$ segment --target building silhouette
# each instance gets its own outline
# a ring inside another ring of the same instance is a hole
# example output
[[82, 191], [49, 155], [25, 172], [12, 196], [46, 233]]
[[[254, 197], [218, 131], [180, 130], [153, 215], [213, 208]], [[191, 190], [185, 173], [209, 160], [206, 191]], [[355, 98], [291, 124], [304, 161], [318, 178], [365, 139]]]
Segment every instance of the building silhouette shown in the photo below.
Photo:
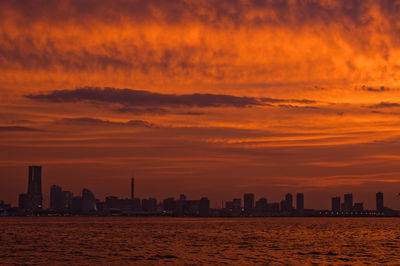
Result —
[[376, 192], [376, 211], [381, 212], [385, 211], [384, 210], [384, 196], [382, 192], [378, 192], [377, 194]]
[[18, 208], [21, 210], [28, 210], [29, 206], [29, 202], [28, 195], [27, 193], [22, 193], [24, 194], [19, 194], [18, 203]]
[[62, 188], [56, 185], [52, 185], [50, 188], [50, 209], [54, 211], [60, 212], [64, 212], [71, 211], [72, 207], [73, 193], [69, 191], [63, 191]]
[[240, 216], [242, 212], [242, 202], [241, 198], [234, 198], [233, 201], [233, 205], [232, 216]]
[[355, 203], [353, 209], [355, 212], [362, 212], [363, 210], [363, 204], [362, 202], [360, 203]]
[[226, 201], [225, 204], [225, 209], [228, 209], [226, 210], [232, 211], [234, 207], [233, 202], [234, 201]]
[[254, 206], [254, 194], [252, 193], [247, 193], [245, 194], [244, 195], [244, 211], [245, 215], [249, 215], [253, 212]]
[[29, 166], [29, 173], [28, 190], [29, 206], [31, 211], [38, 211], [42, 209], [42, 185], [41, 181], [42, 171], [42, 167], [40, 166]]
[[257, 215], [261, 215], [261, 216], [267, 213], [268, 209], [268, 205], [267, 200], [266, 198], [261, 198], [256, 202], [255, 207], [255, 213], [256, 211]]
[[27, 193], [19, 194], [18, 203], [18, 208], [13, 208], [0, 200], [0, 216], [9, 215], [74, 215], [125, 215], [129, 216], [146, 215], [168, 216], [229, 217], [245, 216], [252, 217], [300, 216], [309, 217], [393, 217], [400, 217], [400, 211], [384, 207], [384, 195], [381, 191], [376, 193], [376, 210], [365, 210], [362, 202], [353, 203], [353, 194], [344, 194], [344, 203], [340, 197], [331, 197], [332, 211], [323, 210], [305, 209], [303, 193], [296, 193], [296, 210], [293, 205], [293, 197], [291, 193], [286, 194], [284, 199], [279, 202], [268, 203], [267, 199], [262, 197], [255, 202], [255, 194], [246, 192], [243, 196], [244, 206], [240, 197], [225, 202], [225, 208], [210, 208], [210, 201], [206, 196], [196, 200], [188, 200], [184, 194], [180, 195], [178, 201], [171, 197], [159, 202], [154, 198], [135, 199], [135, 190], [134, 177], [131, 177], [130, 198], [119, 198], [115, 196], [106, 197], [104, 202], [97, 200], [91, 191], [84, 188], [81, 196], [75, 196], [69, 191], [63, 191], [59, 185], [50, 186], [50, 209], [42, 211], [42, 166], [29, 166], [28, 187]]
[[343, 211], [347, 212], [351, 212], [353, 209], [353, 199], [352, 194], [344, 194], [344, 202]]
[[173, 212], [175, 208], [175, 199], [173, 197], [169, 197], [169, 198], [163, 200], [163, 210], [169, 212]]
[[61, 211], [62, 207], [62, 188], [56, 185], [52, 185], [50, 188], [50, 209], [57, 211]]
[[154, 198], [150, 198], [146, 199], [142, 199], [142, 211], [147, 212], [156, 212], [157, 210], [157, 200]]
[[280, 205], [280, 212], [288, 212], [288, 205], [286, 201], [287, 200], [281, 200]]
[[62, 210], [65, 211], [70, 211], [72, 209], [72, 205], [73, 193], [69, 191], [62, 191]]
[[42, 168], [41, 166], [29, 166], [28, 185], [28, 190], [26, 194], [19, 195], [19, 207], [24, 210], [30, 212], [37, 212], [42, 210], [42, 186], [41, 182]]
[[96, 211], [96, 200], [93, 193], [89, 190], [85, 188], [82, 191], [82, 212], [85, 214]]
[[341, 202], [341, 198], [339, 197], [333, 197], [332, 200], [332, 211], [337, 213], [340, 212], [341, 208], [340, 209]]
[[302, 193], [297, 193], [296, 196], [296, 210], [299, 211], [303, 211], [304, 209], [304, 194]]
[[280, 210], [279, 203], [277, 202], [273, 203], [269, 203], [268, 206], [268, 212], [275, 214], [279, 213]]
[[286, 205], [286, 209], [288, 212], [292, 212], [293, 210], [293, 197], [291, 193], [287, 193], [289, 194], [286, 194], [285, 199]]
[[199, 216], [204, 217], [205, 217], [209, 216], [210, 212], [210, 202], [208, 198], [206, 197], [204, 197], [200, 199], [199, 204]]
[[108, 196], [110, 197], [106, 197], [104, 204], [103, 211], [110, 211], [108, 212], [116, 211], [117, 213], [126, 212], [132, 211], [132, 204], [134, 202], [130, 199], [119, 199], [118, 197], [112, 196]]

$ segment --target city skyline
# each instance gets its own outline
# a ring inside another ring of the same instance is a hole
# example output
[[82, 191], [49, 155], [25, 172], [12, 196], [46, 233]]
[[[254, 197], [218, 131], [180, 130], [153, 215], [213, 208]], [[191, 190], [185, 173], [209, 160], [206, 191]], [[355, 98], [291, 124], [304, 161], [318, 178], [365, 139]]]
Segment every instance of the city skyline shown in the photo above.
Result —
[[[81, 194], [75, 195], [71, 191], [63, 190], [61, 186], [54, 184], [50, 186], [49, 206], [47, 208], [42, 204], [43, 200], [42, 189], [42, 166], [28, 166], [28, 186], [27, 193], [20, 193], [18, 199], [18, 208], [32, 213], [44, 210], [51, 210], [55, 211], [68, 210], [79, 210], [84, 214], [104, 208], [104, 206], [123, 206], [118, 208], [129, 210], [152, 210], [155, 212], [160, 204], [164, 210], [173, 210], [165, 207], [166, 202], [173, 201], [175, 203], [174, 196], [163, 199], [152, 198], [142, 199], [135, 197], [135, 179], [132, 175], [130, 179], [130, 197], [124, 198], [109, 194], [105, 198], [105, 203], [102, 203], [88, 188], [83, 188]], [[305, 206], [305, 198], [304, 193], [300, 192], [295, 194], [287, 193], [283, 199], [277, 202], [272, 202], [263, 196], [256, 197], [254, 193], [243, 193], [243, 199], [237, 198], [229, 200], [222, 200], [221, 205], [216, 205], [214, 209], [231, 209], [235, 214], [235, 208], [240, 208], [240, 212], [245, 216], [252, 216], [255, 210], [258, 210], [258, 215], [263, 212], [276, 213], [295, 213], [302, 216], [304, 212], [313, 210]], [[364, 207], [364, 202], [354, 202], [352, 193], [345, 193], [341, 202], [341, 196], [336, 196], [331, 198], [331, 205], [330, 209], [326, 208], [321, 210], [329, 210], [336, 214], [343, 213], [349, 214], [362, 212], [369, 209]], [[368, 210], [374, 210], [381, 213], [385, 212], [393, 214], [392, 210], [384, 204], [384, 193], [380, 192], [376, 192], [375, 203], [375, 207]], [[208, 208], [211, 208], [209, 199], [203, 195], [200, 201], [206, 198]], [[186, 195], [180, 193], [180, 200], [187, 200]], [[197, 201], [193, 201], [197, 205]], [[200, 216], [208, 216], [204, 214]], [[167, 203], [169, 205], [173, 203]]]

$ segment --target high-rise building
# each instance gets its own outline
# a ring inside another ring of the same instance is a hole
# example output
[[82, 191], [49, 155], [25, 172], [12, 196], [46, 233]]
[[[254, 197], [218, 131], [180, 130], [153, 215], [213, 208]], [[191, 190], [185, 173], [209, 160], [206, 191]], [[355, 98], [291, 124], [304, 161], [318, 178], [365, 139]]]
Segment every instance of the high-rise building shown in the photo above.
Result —
[[240, 216], [242, 212], [242, 202], [241, 198], [237, 198], [233, 199], [233, 205], [232, 216]]
[[286, 201], [287, 200], [281, 200], [280, 205], [280, 212], [288, 212], [288, 205]]
[[332, 200], [332, 211], [335, 212], [340, 212], [340, 207], [341, 201], [340, 197], [333, 197]]
[[244, 211], [245, 215], [247, 215], [251, 214], [254, 208], [254, 194], [252, 193], [247, 193], [245, 194], [244, 195]]
[[381, 212], [385, 211], [384, 210], [384, 196], [382, 192], [378, 192], [377, 194], [376, 192], [376, 211]]
[[134, 184], [134, 177], [132, 177], [131, 180], [131, 200], [134, 200], [135, 196], [135, 194], [134, 191], [135, 193], [134, 187], [135, 189]]
[[23, 194], [19, 194], [18, 207], [21, 210], [27, 210], [29, 207], [29, 203], [28, 194], [24, 193]]
[[204, 217], [205, 217], [209, 216], [210, 204], [210, 202], [208, 198], [204, 197], [200, 199], [199, 204], [199, 216]]
[[154, 198], [151, 198], [147, 199], [142, 199], [142, 211], [151, 212], [156, 212], [157, 210], [157, 200]]
[[82, 212], [86, 214], [92, 212], [96, 210], [96, 200], [94, 194], [89, 190], [84, 188], [82, 191]]
[[267, 210], [268, 202], [267, 204], [267, 199], [265, 198], [261, 198], [256, 202], [255, 207], [255, 209], [258, 215], [262, 215], [266, 214]]
[[351, 212], [353, 209], [353, 199], [352, 194], [344, 194], [344, 211], [347, 212]]
[[62, 205], [61, 209], [65, 211], [70, 211], [72, 209], [72, 205], [73, 193], [69, 191], [62, 191]]
[[56, 185], [52, 185], [50, 188], [50, 207], [52, 210], [59, 211], [62, 209], [62, 188]]
[[289, 194], [286, 194], [285, 198], [287, 211], [290, 212], [294, 211], [293, 210], [293, 197], [291, 193], [287, 193]]
[[166, 211], [174, 211], [175, 207], [175, 199], [172, 197], [168, 198], [163, 200], [163, 210]]
[[304, 209], [304, 194], [302, 193], [297, 193], [296, 198], [296, 207], [297, 211], [303, 211]]
[[38, 211], [42, 209], [42, 190], [41, 181], [42, 167], [40, 166], [29, 166], [29, 170], [28, 189], [28, 209], [31, 211]]
[[72, 210], [72, 207], [73, 193], [69, 191], [63, 191], [62, 188], [56, 185], [52, 185], [50, 188], [50, 209], [51, 209], [58, 212], [64, 211], [68, 211]]

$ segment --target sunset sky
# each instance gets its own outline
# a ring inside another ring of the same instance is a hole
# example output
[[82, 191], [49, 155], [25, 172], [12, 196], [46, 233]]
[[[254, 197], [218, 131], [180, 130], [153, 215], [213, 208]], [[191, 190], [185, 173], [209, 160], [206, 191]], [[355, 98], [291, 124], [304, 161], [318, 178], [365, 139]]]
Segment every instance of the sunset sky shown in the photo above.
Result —
[[400, 1], [356, 1], [178, 0], [111, 1], [107, 0], [33, 1], [3, 0], [0, 6], [0, 198], [15, 205], [19, 194], [26, 192], [28, 165], [43, 165], [43, 193], [47, 205], [50, 185], [56, 184], [79, 195], [83, 187], [88, 188], [100, 199], [110, 195], [129, 197], [129, 178], [135, 174], [138, 197], [155, 197], [160, 199], [185, 193], [191, 200], [207, 195], [211, 200], [211, 207], [249, 191], [274, 203], [289, 193], [304, 192], [306, 208], [330, 208], [330, 197], [352, 192], [355, 202], [363, 201], [366, 209], [375, 209], [375, 192], [385, 192], [385, 205], [400, 209], [400, 198], [396, 196], [400, 189]]

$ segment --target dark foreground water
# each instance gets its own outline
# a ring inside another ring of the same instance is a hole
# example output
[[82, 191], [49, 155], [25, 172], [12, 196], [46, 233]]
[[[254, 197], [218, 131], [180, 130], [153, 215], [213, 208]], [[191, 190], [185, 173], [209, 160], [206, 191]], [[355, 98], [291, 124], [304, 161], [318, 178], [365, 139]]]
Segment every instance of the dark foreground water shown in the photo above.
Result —
[[49, 218], [6, 218], [0, 218], [0, 264], [59, 264], [78, 265], [111, 264], [116, 265], [129, 264], [151, 265], [156, 264], [190, 265], [195, 264], [308, 264], [312, 263], [333, 264], [400, 264], [400, 219], [382, 218], [247, 218], [224, 219], [204, 218], [200, 219], [190, 218], [110, 218], [59, 217]]

